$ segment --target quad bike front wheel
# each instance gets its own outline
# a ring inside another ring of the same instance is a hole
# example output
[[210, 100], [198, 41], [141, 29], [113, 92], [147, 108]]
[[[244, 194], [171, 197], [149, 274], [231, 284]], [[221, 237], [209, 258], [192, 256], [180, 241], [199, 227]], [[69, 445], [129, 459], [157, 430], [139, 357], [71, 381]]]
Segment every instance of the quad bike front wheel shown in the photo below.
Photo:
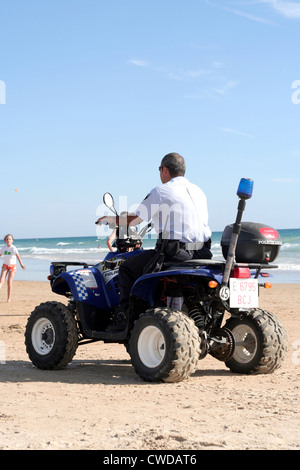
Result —
[[226, 366], [233, 372], [249, 374], [267, 374], [272, 372], [281, 366], [287, 351], [287, 335], [282, 323], [273, 313], [259, 309], [254, 309], [244, 313], [243, 318], [230, 318], [226, 323], [226, 327], [232, 332], [235, 342], [235, 348], [231, 359], [226, 362]]
[[143, 380], [153, 382], [178, 382], [187, 378], [195, 371], [200, 351], [200, 346], [199, 333], [194, 321], [181, 312], [168, 308], [155, 308], [147, 311], [136, 321], [129, 340], [128, 350], [131, 357], [132, 363], [137, 373]]
[[59, 302], [45, 302], [36, 307], [29, 317], [26, 328], [25, 335], [25, 343], [27, 352], [31, 361], [37, 368], [44, 369], [62, 369], [71, 361], [75, 354], [78, 344], [78, 336], [76, 322], [70, 310], [63, 304]]

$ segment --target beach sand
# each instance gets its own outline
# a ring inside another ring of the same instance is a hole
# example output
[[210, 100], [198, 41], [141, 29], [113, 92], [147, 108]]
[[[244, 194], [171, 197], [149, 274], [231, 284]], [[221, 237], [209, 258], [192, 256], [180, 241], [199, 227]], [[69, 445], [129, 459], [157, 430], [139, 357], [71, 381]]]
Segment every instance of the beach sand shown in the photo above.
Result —
[[52, 293], [47, 282], [14, 281], [12, 303], [6, 303], [6, 283], [0, 292], [0, 449], [80, 449], [133, 450], [137, 449], [160, 450], [300, 449], [299, 381], [300, 373], [300, 284], [277, 284], [270, 290], [260, 290], [260, 307], [273, 312], [283, 321], [289, 337], [289, 352], [281, 368], [269, 375], [248, 376], [232, 374], [224, 364], [208, 356], [198, 363], [198, 369], [188, 380], [175, 384], [150, 384], [143, 381], [137, 376], [130, 362], [130, 358], [123, 345], [99, 343], [80, 346], [72, 362], [66, 369], [59, 371], [42, 371], [33, 367], [25, 351], [24, 332], [28, 317], [37, 304], [49, 300], [57, 300], [67, 304], [67, 300]]

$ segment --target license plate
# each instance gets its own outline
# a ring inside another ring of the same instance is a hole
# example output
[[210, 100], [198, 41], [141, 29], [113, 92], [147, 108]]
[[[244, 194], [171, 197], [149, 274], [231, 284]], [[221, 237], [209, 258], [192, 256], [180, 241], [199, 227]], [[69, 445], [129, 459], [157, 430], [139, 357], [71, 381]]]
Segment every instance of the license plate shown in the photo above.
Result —
[[258, 307], [258, 279], [240, 279], [230, 278], [230, 308], [254, 308]]

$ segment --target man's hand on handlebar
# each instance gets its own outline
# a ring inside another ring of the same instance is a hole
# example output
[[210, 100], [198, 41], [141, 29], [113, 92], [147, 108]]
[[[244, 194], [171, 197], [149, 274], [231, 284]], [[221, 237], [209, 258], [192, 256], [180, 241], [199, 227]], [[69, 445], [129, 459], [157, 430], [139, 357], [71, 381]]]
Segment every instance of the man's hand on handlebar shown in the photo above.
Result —
[[143, 220], [135, 214], [131, 214], [125, 213], [118, 216], [104, 216], [99, 218], [95, 223], [99, 225], [104, 224], [102, 223], [107, 224], [110, 226], [114, 226], [119, 225], [126, 226], [130, 225], [134, 226], [139, 224]]
[[106, 224], [115, 226], [117, 222], [117, 217], [113, 216], [105, 216], [101, 217], [94, 223], [99, 225], [103, 224]]

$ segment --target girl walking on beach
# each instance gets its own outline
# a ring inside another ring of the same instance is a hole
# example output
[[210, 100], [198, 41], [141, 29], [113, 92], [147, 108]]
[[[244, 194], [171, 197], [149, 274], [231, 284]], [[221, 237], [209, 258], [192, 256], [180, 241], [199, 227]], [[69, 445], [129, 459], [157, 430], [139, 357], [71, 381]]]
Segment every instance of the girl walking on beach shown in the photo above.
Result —
[[4, 246], [0, 248], [0, 256], [4, 256], [3, 264], [2, 269], [0, 280], [0, 290], [7, 275], [7, 302], [11, 302], [12, 282], [15, 275], [17, 266], [16, 263], [17, 258], [23, 270], [27, 268], [23, 264], [20, 256], [17, 249], [13, 244], [14, 238], [13, 240], [13, 235], [9, 234], [4, 237], [4, 242], [6, 243], [6, 247]]

